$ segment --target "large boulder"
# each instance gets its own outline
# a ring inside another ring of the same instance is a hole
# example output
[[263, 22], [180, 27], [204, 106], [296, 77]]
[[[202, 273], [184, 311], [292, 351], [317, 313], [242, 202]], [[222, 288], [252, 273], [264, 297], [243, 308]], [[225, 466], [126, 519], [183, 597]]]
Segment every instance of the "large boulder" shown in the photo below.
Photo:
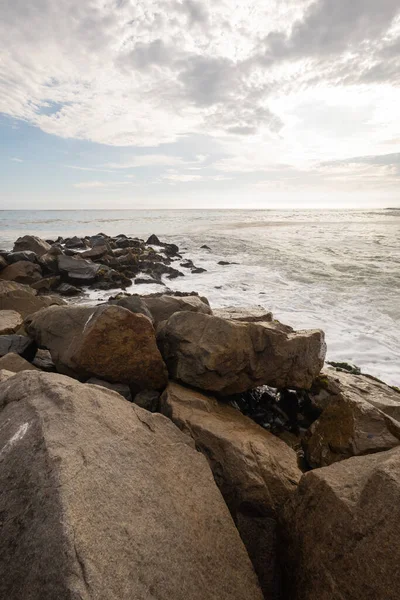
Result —
[[133, 313], [119, 306], [104, 305], [97, 307], [77, 306], [51, 307], [33, 315], [25, 321], [26, 330], [37, 342], [39, 346], [47, 348], [51, 354], [58, 371], [84, 379], [95, 377], [112, 382], [129, 384], [135, 389], [161, 389], [166, 386], [167, 376], [166, 369], [156, 344], [154, 329], [149, 319], [143, 315]]
[[15, 310], [24, 318], [29, 315], [36, 312], [41, 309], [56, 304], [66, 304], [61, 298], [50, 296], [37, 296], [37, 291], [26, 285], [20, 284], [13, 282], [0, 280], [0, 310]]
[[35, 236], [30, 235], [26, 235], [17, 239], [14, 245], [13, 252], [26, 251], [33, 251], [36, 255], [41, 256], [50, 250], [51, 246], [46, 242], [40, 238]]
[[89, 260], [67, 256], [63, 254], [58, 256], [58, 269], [69, 281], [84, 284], [93, 283], [99, 274], [101, 268], [100, 264], [96, 264]]
[[12, 264], [21, 261], [27, 261], [35, 263], [39, 262], [38, 261], [38, 257], [36, 253], [31, 251], [22, 251], [18, 252], [12, 252], [7, 255], [7, 262], [8, 264]]
[[361, 376], [336, 372], [332, 369], [324, 371], [313, 386], [311, 396], [316, 406], [324, 408], [322, 414], [311, 426], [304, 439], [306, 457], [311, 467], [322, 467], [353, 456], [373, 453], [390, 449], [400, 444], [400, 410], [400, 394], [388, 386]]
[[291, 498], [301, 477], [295, 452], [282, 441], [268, 432], [234, 408], [209, 397], [174, 383], [170, 382], [161, 399], [161, 411], [167, 416], [183, 431], [193, 437], [197, 447], [208, 459], [216, 481], [233, 516], [257, 573], [266, 598], [274, 598], [274, 590], [279, 589], [279, 569], [276, 563], [279, 544], [280, 523], [284, 504]]
[[18, 354], [10, 352], [0, 358], [0, 369], [4, 369], [15, 373], [20, 372], [26, 370], [39, 370], [35, 366]]
[[400, 584], [400, 573], [398, 566], [400, 559], [400, 447], [393, 450], [363, 457], [355, 457], [328, 467], [312, 471], [303, 476], [290, 511], [288, 538], [291, 560], [288, 566], [288, 579], [295, 575], [292, 588], [286, 596], [293, 600], [398, 600]]
[[29, 285], [42, 279], [42, 274], [40, 266], [29, 261], [19, 261], [9, 265], [0, 272], [0, 279], [6, 280]]
[[400, 391], [370, 376], [361, 374], [357, 375], [338, 370], [331, 367], [325, 367], [313, 383], [309, 396], [314, 406], [321, 411], [336, 402], [347, 396], [356, 397], [362, 399], [400, 422]]
[[5, 335], [15, 333], [23, 324], [23, 320], [20, 314], [13, 310], [0, 310], [0, 335]]
[[279, 388], [309, 388], [323, 366], [326, 349], [323, 332], [318, 330], [292, 332], [288, 333], [275, 327], [273, 323], [237, 323], [201, 313], [187, 312], [180, 312], [172, 315], [160, 329], [158, 339], [162, 355], [167, 364], [171, 377], [198, 388], [226, 395], [242, 392], [264, 384]]
[[169, 319], [170, 316], [177, 312], [186, 311], [195, 312], [205, 314], [212, 314], [212, 311], [209, 305], [204, 301], [205, 299], [194, 295], [178, 296], [160, 295], [162, 296], [146, 297], [142, 297], [156, 324]]
[[9, 600], [45, 600], [81, 598], [105, 600], [215, 600], [261, 600], [262, 596], [248, 557], [203, 456], [194, 449], [191, 441], [163, 416], [153, 415], [126, 401], [114, 392], [95, 386], [84, 385], [61, 375], [27, 372], [16, 375], [0, 385], [0, 439], [1, 457], [0, 466], [0, 513], [3, 517], [0, 550], [0, 597]]
[[114, 304], [120, 306], [129, 310], [134, 313], [139, 313], [143, 314], [149, 318], [153, 323], [153, 317], [146, 304], [144, 300], [138, 295], [129, 295], [124, 296], [118, 296], [109, 300], [109, 304]]

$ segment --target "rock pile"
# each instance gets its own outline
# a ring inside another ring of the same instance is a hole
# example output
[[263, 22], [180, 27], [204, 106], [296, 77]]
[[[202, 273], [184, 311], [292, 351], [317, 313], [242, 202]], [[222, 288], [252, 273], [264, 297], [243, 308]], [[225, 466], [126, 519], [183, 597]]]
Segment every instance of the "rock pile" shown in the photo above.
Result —
[[[194, 294], [157, 294], [143, 296], [120, 293], [98, 306], [70, 304], [48, 291], [68, 294], [89, 284], [104, 288], [142, 274], [155, 279], [174, 276], [173, 260], [181, 260], [178, 248], [151, 236], [146, 243], [134, 238], [98, 236], [49, 240], [26, 236], [17, 240], [13, 253], [1, 253], [0, 285], [0, 598], [42, 600], [61, 598], [212, 600], [325, 600], [362, 599], [393, 600], [398, 597], [398, 503], [400, 491], [400, 391], [344, 365], [324, 366], [326, 348], [322, 331], [296, 331], [280, 323], [264, 307], [211, 309], [207, 299]], [[8, 277], [12, 270], [31, 278], [28, 285]]]

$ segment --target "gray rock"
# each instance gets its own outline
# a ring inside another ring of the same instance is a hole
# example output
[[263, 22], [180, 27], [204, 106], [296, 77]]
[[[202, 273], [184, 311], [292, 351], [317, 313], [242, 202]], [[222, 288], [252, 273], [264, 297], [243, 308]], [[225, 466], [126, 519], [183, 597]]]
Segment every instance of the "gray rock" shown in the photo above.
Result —
[[213, 309], [213, 315], [217, 317], [229, 320], [243, 322], [271, 322], [273, 318], [272, 313], [260, 306], [241, 307], [229, 306], [218, 309]]
[[142, 297], [156, 324], [169, 319], [169, 317], [177, 312], [186, 311], [197, 312], [205, 314], [212, 314], [212, 311], [209, 305], [204, 302], [200, 297], [194, 295], [182, 296], [163, 295], [156, 297]]
[[33, 263], [37, 263], [38, 259], [38, 257], [36, 253], [31, 251], [21, 251], [19, 252], [12, 252], [7, 255], [7, 260], [8, 264], [12, 264], [16, 262], [23, 261], [28, 261]]
[[14, 334], [4, 335], [0, 336], [0, 357], [2, 357], [9, 353], [17, 354], [29, 361], [33, 360], [36, 352], [37, 347], [33, 340], [27, 336]]
[[58, 256], [58, 270], [67, 277], [69, 281], [75, 282], [83, 284], [92, 283], [97, 277], [101, 266], [88, 260], [62, 255]]
[[212, 600], [263, 600], [248, 557], [203, 456], [195, 450], [192, 441], [163, 416], [150, 414], [111, 391], [94, 386], [81, 384], [64, 376], [37, 372], [25, 372], [14, 376], [0, 385], [0, 449], [0, 513], [3, 517], [0, 550], [0, 597], [9, 600], [63, 600], [95, 598], [99, 600]]
[[144, 300], [138, 295], [132, 295], [130, 296], [124, 296], [120, 297], [112, 298], [108, 301], [110, 305], [111, 304], [117, 305], [127, 309], [134, 313], [138, 313], [143, 314], [149, 318], [153, 323], [153, 317], [146, 304]]
[[158, 408], [160, 398], [160, 394], [155, 390], [144, 390], [135, 395], [133, 402], [142, 408], [147, 410], [151, 412], [156, 412]]
[[86, 384], [96, 385], [114, 391], [118, 393], [128, 401], [132, 401], [132, 398], [129, 386], [125, 384], [116, 383], [112, 383], [96, 378], [92, 377], [86, 381]]

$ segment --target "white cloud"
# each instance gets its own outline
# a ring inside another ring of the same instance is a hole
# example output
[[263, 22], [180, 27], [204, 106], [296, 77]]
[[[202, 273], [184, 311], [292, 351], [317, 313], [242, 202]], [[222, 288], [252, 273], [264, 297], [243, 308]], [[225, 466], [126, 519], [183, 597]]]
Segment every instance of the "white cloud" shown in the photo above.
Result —
[[148, 155], [134, 156], [120, 162], [109, 163], [104, 166], [114, 169], [125, 169], [149, 167], [159, 167], [182, 166], [187, 166], [188, 161], [180, 157], [155, 154]]
[[20, 163], [25, 162], [21, 159], [16, 157], [14, 157], [9, 160]]
[[104, 190], [117, 188], [121, 186], [132, 185], [132, 183], [124, 181], [120, 182], [113, 182], [91, 181], [87, 181], [83, 182], [73, 183], [73, 187], [80, 189], [102, 189]]

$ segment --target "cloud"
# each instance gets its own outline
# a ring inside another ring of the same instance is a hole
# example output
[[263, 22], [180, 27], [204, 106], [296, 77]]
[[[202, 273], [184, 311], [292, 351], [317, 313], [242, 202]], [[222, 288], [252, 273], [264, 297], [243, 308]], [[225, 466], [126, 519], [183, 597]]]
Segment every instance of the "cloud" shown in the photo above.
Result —
[[14, 157], [9, 160], [20, 163], [25, 162], [21, 159], [16, 157]]
[[101, 189], [105, 190], [110, 189], [117, 188], [121, 186], [132, 185], [132, 183], [124, 181], [118, 182], [91, 181], [87, 181], [83, 182], [73, 183], [73, 187], [80, 189]]
[[150, 154], [148, 155], [142, 155], [134, 156], [120, 162], [107, 163], [105, 166], [113, 169], [125, 169], [149, 167], [158, 167], [181, 166], [186, 166], [191, 163], [180, 157], [170, 155]]

